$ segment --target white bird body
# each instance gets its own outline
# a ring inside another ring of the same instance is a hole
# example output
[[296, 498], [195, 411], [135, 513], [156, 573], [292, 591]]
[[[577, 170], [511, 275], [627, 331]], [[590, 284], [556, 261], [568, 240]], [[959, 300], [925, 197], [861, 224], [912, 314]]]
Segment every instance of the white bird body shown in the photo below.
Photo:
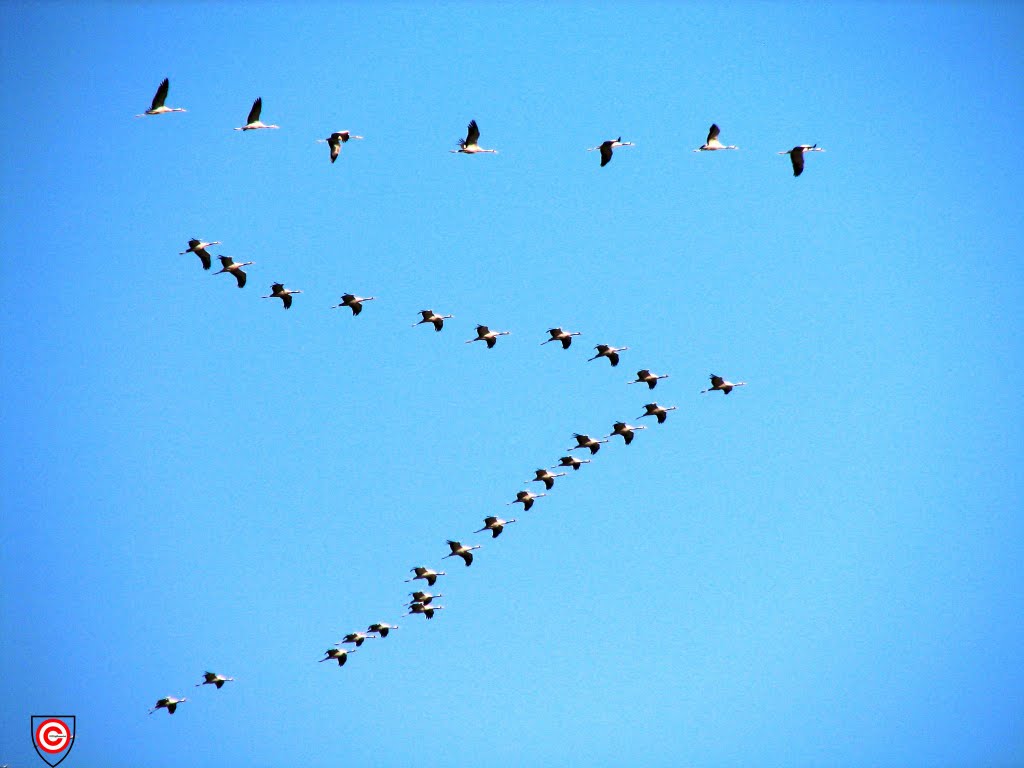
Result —
[[150, 716], [152, 714], [161, 708], [166, 708], [169, 714], [173, 715], [176, 709], [178, 704], [188, 701], [185, 697], [180, 698], [174, 697], [164, 697], [157, 701], [153, 709], [149, 711]]
[[385, 622], [380, 622], [369, 625], [367, 632], [372, 632], [377, 634], [381, 637], [385, 637], [386, 638], [391, 630], [399, 628], [398, 625], [391, 625]]
[[478, 126], [474, 118], [467, 126], [467, 135], [465, 139], [458, 139], [459, 150], [450, 150], [451, 153], [479, 154], [480, 153], [499, 153], [494, 149], [487, 149], [481, 148], [478, 144], [480, 133]]
[[574, 433], [574, 437], [577, 441], [577, 445], [566, 450], [571, 451], [581, 449], [589, 449], [592, 455], [596, 454], [600, 449], [600, 443], [608, 443], [608, 439], [595, 439], [585, 434], [578, 433]]
[[492, 534], [492, 538], [497, 538], [501, 533], [505, 525], [517, 522], [516, 519], [505, 520], [495, 516], [484, 517], [484, 527], [474, 532], [477, 533], [486, 530], [490, 530]]
[[440, 315], [431, 310], [421, 310], [420, 312], [422, 319], [411, 327], [415, 327], [420, 324], [429, 323], [433, 324], [435, 331], [440, 332], [443, 328], [445, 319], [449, 319], [453, 318], [453, 315]]
[[551, 468], [564, 467], [570, 467], [575, 471], [579, 470], [581, 465], [587, 463], [591, 463], [591, 460], [584, 459], [580, 459], [574, 456], [565, 456], [560, 458], [559, 464]]
[[343, 666], [347, 661], [349, 654], [356, 652], [355, 649], [329, 648], [325, 653], [326, 653], [324, 658], [318, 661], [322, 662], [332, 660], [336, 660], [339, 666]]
[[238, 287], [242, 288], [246, 285], [247, 273], [241, 268], [255, 263], [251, 261], [239, 263], [234, 261], [230, 256], [218, 256], [222, 264], [222, 269], [212, 274], [229, 273], [235, 277]]
[[428, 606], [434, 599], [443, 597], [443, 593], [434, 594], [422, 591], [416, 591], [409, 594], [413, 598], [407, 606], [417, 602], [421, 603]]
[[669, 374], [661, 375], [653, 374], [649, 369], [643, 369], [638, 371], [636, 380], [628, 382], [629, 384], [644, 383], [648, 385], [649, 389], [654, 389], [658, 380], [669, 378]]
[[210, 270], [212, 263], [212, 259], [207, 248], [213, 245], [221, 244], [220, 241], [203, 242], [197, 238], [192, 238], [189, 241], [187, 250], [178, 254], [183, 255], [190, 253], [194, 253], [199, 257], [205, 270]]
[[551, 473], [547, 468], [542, 468], [535, 470], [535, 477], [525, 482], [543, 482], [547, 490], [551, 490], [553, 487], [555, 478], [567, 476], [566, 473]]
[[655, 416], [659, 424], [665, 423], [668, 411], [677, 410], [676, 406], [667, 407], [661, 406], [657, 403], [649, 403], [644, 406], [646, 412], [639, 417]]
[[463, 545], [461, 542], [453, 540], [447, 540], [447, 543], [451, 550], [450, 554], [444, 556], [444, 558], [457, 556], [463, 559], [467, 567], [471, 565], [473, 560], [472, 550], [481, 548], [481, 545]]
[[140, 114], [134, 116], [137, 117], [143, 117], [149, 115], [157, 115], [175, 112], [186, 112], [185, 108], [172, 108], [164, 106], [165, 101], [169, 90], [169, 79], [165, 78], [158, 88], [153, 98], [150, 109]]
[[619, 362], [619, 352], [628, 350], [629, 346], [618, 348], [608, 345], [601, 344], [594, 346], [598, 353], [593, 357], [588, 360], [589, 362], [600, 357], [606, 357], [609, 361], [612, 367], [616, 367]]
[[331, 308], [349, 307], [352, 311], [353, 316], [359, 315], [362, 310], [362, 303], [367, 301], [376, 300], [375, 296], [367, 297], [361, 297], [348, 293], [341, 296], [341, 303]]
[[286, 289], [282, 283], [274, 283], [272, 286], [272, 294], [260, 298], [280, 298], [283, 302], [283, 308], [287, 310], [291, 307], [293, 294], [300, 294], [304, 291], [295, 289]]
[[432, 619], [435, 611], [444, 609], [444, 606], [417, 602], [413, 602], [409, 607], [410, 609], [407, 615], [417, 614], [421, 614], [425, 615], [427, 619]]
[[613, 426], [613, 432], [606, 437], [610, 437], [616, 435], [622, 436], [626, 445], [630, 445], [635, 436], [635, 431], [644, 430], [646, 426], [633, 426], [623, 422], [616, 422]]
[[621, 136], [614, 140], [607, 140], [595, 147], [590, 148], [586, 151], [592, 151], [599, 150], [601, 158], [601, 167], [603, 167], [611, 161], [614, 149], [619, 147], [634, 146], [633, 142], [622, 142]]
[[225, 677], [219, 674], [208, 671], [204, 673], [204, 680], [202, 683], [196, 684], [196, 688], [204, 685], [213, 684], [219, 689], [223, 686], [225, 682], [234, 681], [234, 677]]
[[739, 147], [732, 145], [724, 145], [717, 139], [720, 133], [720, 129], [716, 124], [712, 124], [705, 144], [693, 151], [695, 152], [725, 150], [738, 150]]
[[543, 345], [554, 341], [559, 341], [564, 349], [569, 349], [572, 341], [572, 337], [581, 335], [581, 332], [568, 332], [559, 327], [548, 329], [550, 338], [540, 344]]
[[548, 495], [544, 493], [538, 494], [534, 494], [527, 490], [522, 490], [518, 492], [515, 500], [506, 504], [507, 505], [518, 503], [523, 503], [524, 512], [530, 510], [536, 499]]
[[361, 646], [365, 640], [374, 638], [376, 636], [362, 633], [363, 632], [354, 632], [352, 633], [346, 634], [342, 641], [335, 645], [348, 644], [353, 644], [357, 647]]
[[711, 373], [710, 378], [712, 386], [700, 392], [703, 393], [714, 391], [722, 391], [726, 396], [736, 387], [743, 386], [747, 383], [743, 382], [732, 383], [717, 375]]
[[793, 170], [793, 175], [796, 177], [801, 175], [804, 169], [804, 154], [808, 152], [824, 152], [824, 149], [817, 147], [817, 144], [811, 145], [802, 144], [795, 147], [790, 150], [778, 152], [779, 155], [789, 155], [791, 159]]
[[262, 100], [260, 96], [254, 102], [248, 116], [246, 125], [233, 129], [239, 131], [246, 131], [262, 129], [278, 129], [279, 125], [270, 125], [262, 123], [260, 120], [262, 105]]
[[447, 574], [444, 572], [437, 572], [431, 569], [420, 566], [410, 570], [416, 574], [413, 578], [404, 581], [407, 583], [420, 579], [425, 579], [430, 587], [434, 586], [437, 577], [445, 575]]
[[484, 341], [489, 349], [494, 347], [498, 337], [505, 335], [510, 335], [511, 331], [491, 331], [487, 325], [479, 325], [476, 327], [477, 337], [466, 342], [467, 343], [472, 343], [476, 341]]

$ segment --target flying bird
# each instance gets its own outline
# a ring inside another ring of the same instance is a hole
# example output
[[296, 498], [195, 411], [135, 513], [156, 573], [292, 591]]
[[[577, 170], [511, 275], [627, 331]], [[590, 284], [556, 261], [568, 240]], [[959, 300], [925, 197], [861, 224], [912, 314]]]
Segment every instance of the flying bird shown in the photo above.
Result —
[[420, 324], [429, 323], [433, 324], [435, 331], [440, 332], [443, 328], [445, 319], [449, 319], [453, 318], [453, 315], [439, 315], [431, 310], [421, 310], [420, 312], [422, 319], [411, 327], [415, 327]]
[[659, 375], [653, 374], [649, 369], [643, 369], [638, 371], [636, 380], [628, 382], [629, 384], [640, 383], [646, 383], [650, 389], [654, 389], [659, 379], [664, 379], [669, 377], [669, 375]]
[[539, 494], [534, 494], [527, 490], [522, 490], [518, 492], [515, 500], [506, 504], [507, 505], [518, 503], [523, 503], [524, 512], [530, 510], [536, 499], [548, 495], [543, 493]]
[[586, 151], [591, 151], [600, 150], [601, 163], [600, 164], [602, 168], [611, 161], [614, 149], [620, 147], [633, 146], [633, 142], [622, 142], [621, 136], [614, 140], [607, 140], [598, 146], [590, 148]]
[[467, 129], [467, 135], [465, 139], [459, 139], [458, 144], [460, 148], [457, 150], [450, 150], [451, 153], [463, 153], [467, 154], [488, 153], [497, 153], [498, 151], [494, 149], [487, 149], [481, 148], [478, 143], [480, 132], [475, 119], [469, 122]]
[[727, 396], [735, 387], [744, 386], [747, 382], [742, 382], [732, 383], [717, 375], [711, 373], [710, 378], [712, 386], [700, 392], [703, 393], [720, 390], [724, 392]]
[[618, 348], [608, 345], [595, 345], [598, 354], [588, 360], [591, 361], [601, 357], [606, 357], [609, 361], [612, 367], [617, 366], [619, 362], [619, 357], [618, 353], [629, 349], [629, 346]]
[[268, 125], [261, 122], [260, 118], [262, 107], [262, 100], [260, 96], [254, 101], [248, 116], [246, 125], [234, 129], [236, 130], [245, 131], [261, 129], [278, 129], [279, 125]]
[[646, 412], [637, 418], [641, 418], [651, 416], [655, 416], [659, 424], [665, 423], [668, 411], [677, 410], [676, 406], [667, 407], [661, 406], [657, 403], [649, 403], [644, 406]]
[[626, 445], [630, 445], [635, 436], [635, 431], [646, 429], [646, 426], [633, 426], [623, 422], [616, 422], [613, 426], [613, 432], [606, 437], [610, 437], [616, 435], [622, 436]]
[[260, 298], [280, 298], [283, 302], [283, 308], [287, 310], [292, 306], [292, 295], [297, 294], [301, 294], [302, 290], [286, 289], [282, 283], [274, 283], [272, 286], [272, 294]]
[[427, 581], [428, 586], [434, 586], [435, 583], [438, 576], [446, 575], [446, 572], [437, 572], [425, 567], [422, 566], [409, 569], [416, 574], [413, 578], [404, 581], [407, 583], [414, 581], [418, 579], [423, 579]]
[[331, 308], [349, 307], [352, 311], [353, 316], [359, 315], [362, 310], [362, 302], [374, 300], [377, 297], [359, 297], [351, 293], [347, 293], [341, 296], [341, 303]]
[[209, 270], [212, 264], [212, 260], [210, 254], [206, 249], [210, 246], [220, 244], [220, 241], [204, 242], [196, 238], [191, 238], [188, 243], [189, 247], [185, 252], [180, 252], [179, 255], [184, 255], [191, 252], [197, 255], [200, 259], [205, 270]]
[[417, 602], [413, 602], [409, 607], [410, 609], [407, 615], [418, 614], [424, 614], [428, 620], [433, 618], [435, 611], [444, 609], [444, 606], [430, 604], [426, 604]]
[[355, 632], [353, 633], [346, 634], [342, 641], [336, 645], [346, 644], [350, 643], [355, 645], [356, 647], [360, 647], [366, 639], [371, 639], [375, 637], [374, 635], [368, 635], [361, 632]]
[[600, 444], [609, 442], [607, 439], [596, 440], [585, 434], [574, 433], [574, 437], [577, 441], [577, 445], [566, 450], [571, 451], [584, 448], [589, 449], [592, 455], [596, 454], [600, 449]]
[[801, 175], [804, 169], [804, 154], [807, 152], [819, 152], [826, 151], [822, 148], [817, 147], [817, 144], [811, 145], [802, 144], [795, 147], [792, 149], [776, 153], [782, 155], [788, 154], [791, 159], [793, 170], [793, 174], [796, 178]]
[[566, 473], [551, 473], [547, 468], [535, 469], [535, 477], [525, 482], [543, 482], [547, 490], [551, 490], [553, 487], [555, 478], [566, 476]]
[[218, 257], [222, 265], [222, 269], [214, 274], [229, 273], [234, 276], [237, 282], [238, 288], [242, 288], [246, 285], [247, 275], [241, 268], [255, 263], [251, 261], [242, 263], [234, 262], [232, 257], [220, 255]]
[[717, 124], [712, 124], [706, 141], [704, 145], [694, 150], [694, 152], [724, 150], [735, 150], [740, 149], [735, 145], [723, 145], [718, 139], [720, 130]]
[[568, 332], [559, 327], [553, 328], [547, 330], [551, 337], [540, 344], [543, 345], [555, 341], [559, 341], [564, 349], [569, 349], [572, 342], [572, 337], [581, 335], [581, 332]]
[[472, 545], [474, 546], [464, 545], [460, 541], [447, 540], [447, 543], [451, 550], [450, 554], [444, 556], [444, 558], [457, 556], [463, 559], [467, 567], [471, 565], [473, 560], [472, 550], [481, 548], [481, 545]]
[[370, 632], [376, 633], [381, 637], [387, 638], [390, 630], [400, 628], [396, 625], [391, 625], [387, 623], [381, 622], [369, 625], [367, 631]]
[[234, 681], [234, 677], [225, 677], [214, 672], [206, 671], [204, 674], [204, 680], [202, 683], [196, 684], [196, 688], [204, 685], [213, 684], [219, 689], [223, 686], [225, 682]]
[[151, 108], [142, 113], [134, 116], [137, 117], [143, 117], [147, 115], [157, 115], [175, 112], [186, 112], [185, 108], [171, 108], [164, 106], [169, 90], [169, 79], [165, 78], [158, 87], [151, 104]]
[[414, 599], [407, 605], [411, 605], [414, 602], [418, 602], [427, 605], [437, 598], [443, 597], [443, 594], [434, 594], [422, 591], [416, 591], [409, 594]]
[[580, 459], [574, 456], [565, 456], [560, 458], [560, 463], [551, 468], [562, 467], [571, 467], [574, 471], [579, 470], [580, 466], [585, 463], [591, 463], [591, 460]]
[[494, 516], [484, 517], [484, 527], [474, 532], [477, 533], [486, 530], [490, 530], [492, 534], [492, 538], [497, 538], [501, 533], [505, 525], [506, 525], [516, 522], [516, 519], [505, 520]]
[[342, 144], [346, 143], [351, 139], [355, 139], [362, 140], [364, 137], [356, 135], [352, 135], [348, 130], [333, 132], [327, 139], [318, 139], [318, 143], [328, 143], [330, 151], [330, 159], [332, 164], [335, 162], [340, 154]]
[[182, 696], [182, 698], [170, 697], [164, 697], [157, 701], [153, 709], [149, 710], [150, 715], [162, 708], [166, 708], [169, 714], [173, 715], [178, 705], [188, 700]]
[[512, 332], [508, 331], [491, 331], [487, 325], [476, 325], [477, 337], [466, 342], [467, 343], [472, 343], [476, 341], [485, 341], [488, 349], [490, 349], [494, 347], [499, 336], [508, 335]]
[[350, 653], [357, 652], [353, 649], [332, 648], [327, 650], [324, 658], [318, 661], [321, 662], [328, 661], [333, 659], [336, 660], [339, 666], [344, 666]]

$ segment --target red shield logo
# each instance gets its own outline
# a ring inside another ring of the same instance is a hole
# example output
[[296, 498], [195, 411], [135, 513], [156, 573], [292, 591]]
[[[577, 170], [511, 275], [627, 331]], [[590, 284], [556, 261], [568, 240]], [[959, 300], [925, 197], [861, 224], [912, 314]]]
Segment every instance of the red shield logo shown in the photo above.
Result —
[[75, 735], [75, 715], [52, 715], [42, 716], [32, 715], [30, 721], [33, 745], [37, 753], [47, 764], [54, 768], [66, 758], [74, 745]]

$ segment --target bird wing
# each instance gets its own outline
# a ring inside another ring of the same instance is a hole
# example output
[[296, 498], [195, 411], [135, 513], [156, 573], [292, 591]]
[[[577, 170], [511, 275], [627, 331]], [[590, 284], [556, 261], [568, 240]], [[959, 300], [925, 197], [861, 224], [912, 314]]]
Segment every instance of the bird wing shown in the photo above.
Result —
[[564, 349], [569, 349], [571, 345], [572, 341], [572, 337], [566, 336], [561, 339], [561, 344]]
[[290, 309], [292, 304], [293, 298], [291, 294], [285, 293], [280, 296], [283, 302], [284, 309]]
[[155, 110], [160, 107], [164, 106], [165, 101], [169, 90], [169, 79], [165, 78], [158, 88], [153, 98], [151, 106], [151, 110]]
[[201, 261], [205, 270], [209, 270], [211, 268], [212, 260], [208, 251], [203, 248], [199, 248], [194, 251]]
[[607, 355], [612, 367], [618, 366], [619, 361], [619, 356], [617, 352], [612, 352]]
[[223, 267], [226, 269], [228, 268], [234, 263], [232, 257], [228, 256], [218, 256], [219, 259]]
[[661, 411], [656, 413], [657, 420], [660, 425], [666, 422], [667, 416], [667, 411]]
[[482, 338], [490, 333], [490, 329], [485, 325], [477, 325], [476, 329], [478, 336], [478, 338]]
[[465, 141], [465, 145], [474, 145], [478, 142], [480, 135], [479, 127], [474, 119], [469, 122], [467, 129], [467, 136]]
[[650, 377], [651, 373], [649, 369], [643, 369], [638, 371], [637, 372], [637, 381], [642, 381]]
[[238, 268], [238, 269], [231, 270], [236, 279], [239, 288], [244, 288], [247, 279], [247, 275], [242, 269]]
[[473, 561], [473, 554], [467, 551], [460, 554], [464, 560], [467, 567], [471, 565]]
[[724, 378], [720, 376], [715, 375], [711, 375], [710, 378], [713, 387], [720, 387], [724, 382]]
[[612, 143], [610, 140], [604, 142], [600, 147], [601, 167], [604, 167], [612, 158], [613, 151], [612, 148]]
[[494, 347], [496, 343], [496, 338], [492, 337], [490, 337], [486, 339], [486, 344], [488, 349], [490, 349]]
[[221, 689], [225, 681], [223, 680], [216, 680], [215, 683], [216, 688]]
[[554, 478], [550, 476], [545, 477], [541, 478], [547, 490], [552, 490], [554, 483]]
[[443, 328], [444, 322], [443, 318], [438, 317], [434, 319], [432, 321], [435, 331], [440, 332]]
[[333, 164], [335, 162], [340, 154], [341, 148], [341, 142], [333, 135], [327, 140], [330, 148], [330, 159]]
[[177, 706], [177, 702], [172, 702], [174, 703], [169, 703], [166, 705], [166, 709], [167, 707], [169, 713], [172, 714], [175, 712]]
[[447, 543], [453, 553], [462, 548], [462, 546], [460, 542], [452, 540], [447, 540]]
[[361, 303], [357, 301], [353, 301], [349, 305], [352, 310], [354, 316], [359, 315], [363, 307]]
[[793, 176], [799, 176], [804, 171], [804, 153], [802, 148], [798, 147], [790, 151], [790, 155], [793, 169]]
[[709, 132], [706, 143], [710, 144], [717, 139], [720, 133], [720, 130], [716, 123], [710, 126]]
[[255, 99], [247, 119], [247, 125], [259, 121], [262, 107], [262, 101], [261, 96]]

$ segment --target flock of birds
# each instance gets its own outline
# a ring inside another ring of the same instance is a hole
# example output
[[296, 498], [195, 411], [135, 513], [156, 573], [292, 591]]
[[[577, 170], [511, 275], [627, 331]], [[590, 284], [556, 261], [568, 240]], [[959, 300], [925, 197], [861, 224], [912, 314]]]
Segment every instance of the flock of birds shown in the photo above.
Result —
[[[497, 154], [499, 150], [479, 147], [480, 130], [475, 120], [468, 123], [466, 137], [458, 140], [458, 149], [449, 150], [453, 153], [474, 154], [488, 153]], [[159, 86], [152, 100], [150, 109], [135, 116], [140, 117], [187, 111], [183, 108], [165, 106], [169, 90], [169, 79], [165, 78]], [[825, 152], [816, 145], [801, 144], [776, 154], [790, 156], [794, 176], [800, 176], [804, 169], [804, 155], [808, 152]], [[262, 129], [280, 129], [278, 125], [263, 123], [260, 119], [262, 111], [262, 98], [258, 96], [253, 103], [245, 124], [233, 130], [246, 131]], [[316, 141], [329, 144], [331, 164], [338, 160], [342, 145], [353, 139], [364, 139], [346, 130], [332, 132], [329, 137]], [[607, 165], [613, 157], [613, 149], [635, 145], [631, 142], [623, 142], [620, 136], [606, 141], [595, 147], [588, 148], [588, 151], [600, 151], [601, 168]], [[712, 124], [704, 144], [692, 151], [696, 152], [726, 150], [739, 150], [737, 145], [724, 145], [719, 141], [720, 129], [717, 124]]]
[[[646, 426], [617, 421], [609, 434], [596, 438], [584, 433], [573, 433], [575, 444], [567, 449], [556, 465], [535, 469], [535, 476], [526, 482], [542, 483], [546, 491], [551, 491], [557, 478], [568, 476], [568, 472], [551, 472], [562, 468], [577, 471], [593, 461], [573, 455], [575, 451], [589, 451], [591, 458], [616, 435], [628, 446]], [[320, 662], [335, 661], [340, 666], [369, 639], [385, 638], [399, 625], [375, 621], [364, 630], [350, 632], [326, 651]], [[406, 616], [421, 614], [429, 620], [446, 607], [434, 602], [445, 595], [418, 589], [409, 593], [410, 600], [405, 603]], [[475, 562], [473, 552], [482, 548], [481, 544], [464, 544], [461, 540], [447, 539], [448, 552], [441, 559], [459, 557], [468, 568]], [[232, 274], [239, 288], [245, 288], [247, 275], [243, 268], [255, 262], [235, 262], [231, 256], [218, 255], [222, 268], [213, 274]], [[207, 248], [222, 243], [192, 238], [181, 255], [192, 253], [199, 258], [204, 270], [211, 270], [213, 260]], [[470, 121], [465, 139], [459, 140], [459, 149], [450, 151], [469, 154], [497, 152], [479, 147], [479, 129], [475, 121]], [[588, 361], [606, 358], [613, 368], [619, 366], [621, 354], [630, 348], [598, 343]], [[499, 338], [511, 334], [509, 330], [491, 330], [487, 325], [476, 325], [476, 336], [464, 343], [483, 341], [489, 350], [496, 346]], [[439, 578], [448, 574], [420, 564], [411, 569], [412, 576], [405, 583], [425, 581], [428, 588], [433, 588]], [[151, 106], [142, 116], [186, 111], [164, 106], [170, 83], [165, 79], [158, 89]], [[420, 320], [411, 326], [430, 324], [439, 333], [455, 315], [438, 313], [431, 309], [419, 310]], [[549, 337], [540, 346], [558, 341], [565, 351], [571, 348], [574, 339], [582, 333], [553, 326], [546, 331]], [[345, 293], [332, 309], [348, 307], [354, 318], [362, 313], [365, 303], [378, 298]], [[517, 522], [516, 518], [506, 519], [494, 515], [483, 518], [483, 526], [473, 533], [489, 532], [496, 540], [507, 526]], [[302, 294], [301, 290], [286, 288], [283, 283], [275, 282], [266, 298], [279, 298], [287, 311], [292, 305], [294, 295]], [[678, 408], [649, 402], [637, 418], [653, 417], [658, 424], [664, 424], [670, 412]], [[627, 384], [645, 384], [651, 392], [669, 374], [657, 374], [644, 367]], [[279, 127], [260, 122], [262, 100], [256, 98], [245, 125], [236, 129], [241, 131]], [[710, 374], [710, 385], [700, 393], [720, 391], [726, 395], [746, 382], [731, 382], [716, 374]], [[332, 164], [340, 153], [341, 145], [350, 140], [363, 138], [339, 130], [323, 141], [330, 145]], [[521, 504], [525, 513], [546, 494], [521, 489], [507, 505]], [[618, 138], [590, 149], [600, 150], [602, 167], [610, 161], [615, 148], [633, 145]], [[790, 154], [796, 176], [802, 172], [804, 151], [824, 151], [812, 145], [801, 145], [783, 154]], [[738, 149], [718, 142], [719, 128], [712, 124], [706, 143], [695, 151]], [[218, 689], [235, 679], [207, 670], [197, 687], [213, 685]], [[170, 715], [188, 698], [168, 696], [158, 700], [149, 714], [165, 708]]]

